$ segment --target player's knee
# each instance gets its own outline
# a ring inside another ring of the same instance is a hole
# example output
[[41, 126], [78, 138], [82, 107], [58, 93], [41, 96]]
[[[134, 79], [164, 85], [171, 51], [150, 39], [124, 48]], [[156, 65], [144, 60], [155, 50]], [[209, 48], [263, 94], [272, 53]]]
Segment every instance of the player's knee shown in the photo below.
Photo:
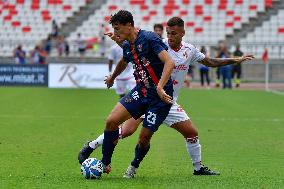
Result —
[[122, 132], [121, 136], [122, 134], [122, 138], [125, 138], [132, 135], [132, 134], [136, 131], [131, 128], [126, 128], [128, 129], [123, 129]]
[[117, 121], [112, 117], [108, 117], [106, 121], [106, 130], [111, 131], [113, 131], [117, 129], [118, 128]]
[[190, 133], [189, 137], [198, 137], [198, 133], [197, 129], [193, 128], [191, 133]]

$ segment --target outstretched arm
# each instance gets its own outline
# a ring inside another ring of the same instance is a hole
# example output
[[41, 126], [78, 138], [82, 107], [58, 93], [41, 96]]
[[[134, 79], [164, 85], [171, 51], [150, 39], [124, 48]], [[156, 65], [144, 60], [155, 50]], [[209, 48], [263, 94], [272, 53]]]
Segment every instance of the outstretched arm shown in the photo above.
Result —
[[239, 64], [245, 61], [254, 59], [254, 56], [252, 55], [245, 55], [245, 56], [234, 58], [216, 58], [206, 57], [202, 60], [198, 62], [209, 67], [219, 67], [232, 64]]

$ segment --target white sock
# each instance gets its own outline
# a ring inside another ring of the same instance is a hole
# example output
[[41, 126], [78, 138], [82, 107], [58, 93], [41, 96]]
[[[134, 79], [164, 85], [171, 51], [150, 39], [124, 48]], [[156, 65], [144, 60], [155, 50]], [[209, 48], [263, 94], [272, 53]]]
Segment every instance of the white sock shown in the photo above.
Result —
[[[90, 142], [89, 145], [92, 149], [95, 149], [99, 147], [103, 144], [104, 136], [104, 134], [101, 134], [98, 138]], [[122, 129], [120, 126], [119, 131], [119, 139], [122, 139]]]
[[186, 141], [186, 146], [188, 153], [189, 154], [193, 164], [195, 170], [198, 171], [202, 167], [201, 158], [201, 144], [200, 146], [198, 136], [191, 138], [187, 138]]
[[104, 134], [101, 134], [98, 138], [90, 142], [89, 145], [92, 149], [96, 149], [97, 148], [103, 144], [104, 136]]

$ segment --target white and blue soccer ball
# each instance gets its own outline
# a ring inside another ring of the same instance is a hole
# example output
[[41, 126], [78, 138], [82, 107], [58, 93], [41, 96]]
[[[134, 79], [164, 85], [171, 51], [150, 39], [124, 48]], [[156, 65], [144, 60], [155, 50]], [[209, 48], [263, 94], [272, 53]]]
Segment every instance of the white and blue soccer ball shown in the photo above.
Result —
[[102, 176], [103, 170], [103, 165], [101, 161], [95, 158], [88, 158], [82, 163], [81, 168], [81, 174], [87, 179], [98, 179]]

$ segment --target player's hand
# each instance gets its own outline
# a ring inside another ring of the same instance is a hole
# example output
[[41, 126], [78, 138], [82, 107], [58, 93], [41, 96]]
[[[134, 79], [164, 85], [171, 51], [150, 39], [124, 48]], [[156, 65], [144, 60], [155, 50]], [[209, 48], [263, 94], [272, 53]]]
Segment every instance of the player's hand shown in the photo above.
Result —
[[112, 75], [108, 75], [110, 76], [104, 76], [107, 78], [103, 81], [105, 81], [105, 85], [106, 84], [108, 89], [112, 87], [114, 83], [114, 79], [112, 79]]
[[172, 104], [173, 102], [172, 97], [167, 94], [166, 93], [163, 88], [157, 87], [157, 92], [162, 101], [167, 102], [165, 103]]
[[238, 63], [241, 63], [248, 60], [253, 60], [255, 57], [252, 55], [245, 55], [241, 57], [240, 58], [240, 59]]
[[117, 43], [121, 43], [120, 38], [116, 36], [113, 32], [108, 32], [103, 35], [106, 35], [111, 38], [111, 39]]

